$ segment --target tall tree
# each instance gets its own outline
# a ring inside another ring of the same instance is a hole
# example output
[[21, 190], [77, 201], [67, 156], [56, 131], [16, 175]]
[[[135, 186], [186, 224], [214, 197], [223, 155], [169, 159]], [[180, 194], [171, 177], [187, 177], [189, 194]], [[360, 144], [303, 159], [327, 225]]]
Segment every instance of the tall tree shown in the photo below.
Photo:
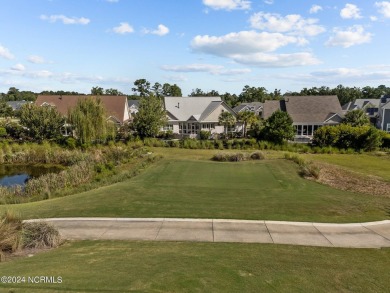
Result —
[[230, 112], [226, 111], [224, 111], [219, 115], [218, 120], [219, 124], [224, 126], [224, 131], [226, 137], [227, 135], [228, 128], [234, 126], [236, 122], [236, 118]]
[[100, 99], [97, 99], [90, 97], [83, 99], [79, 99], [75, 107], [69, 111], [68, 116], [69, 122], [72, 126], [73, 129], [80, 144], [98, 143], [107, 141], [111, 137], [115, 137], [115, 125], [111, 122], [107, 120], [107, 115]]
[[267, 99], [269, 99], [269, 96], [266, 89], [263, 87], [251, 87], [247, 85], [243, 88], [242, 92], [238, 97], [239, 102], [241, 103], [246, 102], [250, 103], [251, 102], [263, 102]]
[[162, 100], [152, 94], [147, 97], [141, 97], [139, 105], [139, 110], [134, 119], [133, 125], [138, 134], [141, 138], [152, 137], [157, 136], [161, 129], [167, 122], [166, 112], [163, 106]]
[[295, 132], [293, 125], [293, 121], [287, 112], [282, 112], [284, 111], [277, 110], [266, 120], [265, 125], [263, 130], [265, 139], [279, 144], [283, 143], [284, 140], [291, 140], [294, 138]]
[[112, 88], [108, 89], [105, 90], [105, 95], [119, 96], [124, 94], [123, 93], [116, 89]]
[[172, 85], [168, 83], [164, 83], [164, 84], [162, 87], [162, 92], [163, 96], [181, 97], [182, 96], [182, 92], [180, 87], [176, 85], [177, 84]]
[[139, 79], [135, 81], [134, 84], [135, 87], [132, 88], [132, 91], [137, 94], [141, 97], [145, 97], [149, 95], [151, 92], [151, 86], [150, 82], [145, 79]]
[[20, 124], [25, 127], [26, 127], [28, 135], [32, 138], [41, 141], [45, 139], [58, 139], [61, 135], [61, 128], [63, 127], [65, 120], [63, 116], [53, 107], [47, 106], [39, 106], [32, 104], [26, 104], [21, 107], [20, 114]]
[[343, 123], [348, 124], [354, 127], [368, 125], [370, 125], [370, 120], [368, 116], [366, 114], [364, 110], [363, 110], [357, 109], [359, 110], [354, 110], [347, 113], [344, 118]]
[[236, 94], [231, 94], [226, 92], [225, 94], [221, 95], [222, 100], [228, 105], [231, 107], [235, 107], [239, 103], [238, 98]]
[[250, 111], [243, 111], [239, 113], [237, 119], [238, 121], [243, 122], [243, 136], [246, 137], [247, 133], [247, 128], [258, 121], [258, 118], [254, 112]]
[[92, 95], [103, 95], [104, 93], [104, 89], [101, 87], [95, 86], [97, 87], [92, 87], [91, 92]]

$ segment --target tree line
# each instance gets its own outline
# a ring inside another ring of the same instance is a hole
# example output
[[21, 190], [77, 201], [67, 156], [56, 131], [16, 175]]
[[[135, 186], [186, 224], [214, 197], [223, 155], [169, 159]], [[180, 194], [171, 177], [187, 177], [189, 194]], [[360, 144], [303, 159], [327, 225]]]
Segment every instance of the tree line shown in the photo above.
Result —
[[[306, 88], [306, 87], [299, 91], [288, 91], [282, 94], [280, 89], [276, 89], [269, 91], [264, 87], [260, 87], [245, 85], [240, 94], [224, 93], [220, 93], [216, 90], [204, 91], [199, 88], [194, 88], [188, 96], [194, 97], [211, 96], [220, 96], [230, 107], [234, 107], [242, 103], [261, 102], [268, 100], [279, 100], [286, 96], [309, 96], [332, 95], [337, 95], [341, 105], [351, 102], [357, 99], [378, 99], [383, 95], [390, 94], [390, 87], [383, 85], [375, 87], [366, 86], [361, 88], [359, 87], [349, 87], [341, 85], [331, 88], [326, 86]], [[182, 89], [177, 84], [161, 83], [157, 82], [153, 84], [145, 79], [137, 79], [134, 83], [131, 89], [131, 94], [126, 96], [131, 99], [140, 99], [148, 96], [152, 94], [160, 98], [166, 96], [175, 96], [182, 97]], [[82, 95], [84, 94], [73, 91], [43, 91], [39, 93], [35, 93], [31, 91], [21, 91], [14, 87], [10, 87], [7, 93], [0, 93], [0, 102], [15, 101], [36, 101], [38, 94], [53, 95]], [[91, 88], [90, 94], [95, 95], [111, 95], [115, 96], [122, 95], [126, 95], [117, 89], [111, 88], [106, 89], [96, 86]]]

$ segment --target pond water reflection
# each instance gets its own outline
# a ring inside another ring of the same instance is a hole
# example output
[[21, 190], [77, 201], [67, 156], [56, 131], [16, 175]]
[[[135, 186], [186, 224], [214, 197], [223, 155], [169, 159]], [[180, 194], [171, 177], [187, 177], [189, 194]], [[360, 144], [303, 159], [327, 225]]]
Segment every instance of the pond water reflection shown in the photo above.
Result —
[[49, 166], [51, 167], [43, 166], [19, 165], [0, 165], [0, 186], [9, 187], [16, 185], [25, 185], [29, 179], [38, 177], [45, 174], [50, 173], [56, 173], [61, 172], [62, 168], [55, 166]]

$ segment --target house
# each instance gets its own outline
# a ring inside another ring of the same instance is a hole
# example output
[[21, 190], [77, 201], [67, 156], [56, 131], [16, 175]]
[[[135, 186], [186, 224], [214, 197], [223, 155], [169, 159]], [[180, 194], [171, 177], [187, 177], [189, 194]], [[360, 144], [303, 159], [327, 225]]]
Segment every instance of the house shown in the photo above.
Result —
[[11, 107], [13, 111], [16, 111], [21, 109], [21, 107], [25, 104], [34, 103], [30, 101], [21, 100], [23, 101], [10, 101], [6, 102], [7, 105]]
[[357, 99], [353, 102], [350, 102], [342, 106], [343, 113], [345, 114], [350, 111], [357, 110], [363, 110], [367, 115], [370, 118], [370, 122], [375, 125], [377, 124], [377, 121], [379, 109], [380, 99]]
[[[164, 103], [167, 114], [168, 122], [163, 131], [170, 131], [183, 137], [187, 137], [194, 138], [199, 137], [200, 131], [209, 131], [212, 135], [217, 134], [221, 134], [225, 132], [224, 126], [218, 124], [218, 118], [221, 113], [225, 111], [230, 112], [235, 117], [237, 117], [237, 113], [232, 109], [219, 97], [164, 97]], [[242, 131], [240, 123], [228, 130], [230, 132]]]
[[377, 126], [378, 128], [387, 132], [390, 133], [390, 95], [385, 95], [381, 97], [379, 105], [378, 114]]
[[291, 116], [296, 132], [295, 141], [310, 141], [315, 131], [320, 127], [326, 125], [336, 125], [342, 122], [343, 116], [343, 112], [338, 98], [335, 96], [285, 96], [284, 100], [278, 101], [271, 100], [264, 103], [262, 117], [266, 119], [271, 116], [274, 112], [278, 110], [286, 112]]
[[130, 113], [131, 117], [132, 116], [137, 113], [138, 113], [139, 109], [139, 100], [128, 100], [128, 106]]
[[100, 96], [86, 95], [38, 95], [37, 99], [35, 102], [36, 105], [41, 106], [48, 106], [55, 107], [62, 115], [67, 116], [70, 109], [74, 108], [79, 100], [84, 99], [91, 97], [95, 99], [100, 99], [108, 115], [107, 120], [110, 120], [117, 124], [123, 124], [130, 119], [130, 114], [128, 106], [127, 97], [125, 96], [99, 95]]
[[237, 113], [238, 113], [246, 111], [254, 112], [257, 116], [261, 116], [261, 115], [263, 108], [263, 103], [259, 102], [253, 102], [251, 103], [242, 103], [239, 105], [233, 108], [233, 110]]

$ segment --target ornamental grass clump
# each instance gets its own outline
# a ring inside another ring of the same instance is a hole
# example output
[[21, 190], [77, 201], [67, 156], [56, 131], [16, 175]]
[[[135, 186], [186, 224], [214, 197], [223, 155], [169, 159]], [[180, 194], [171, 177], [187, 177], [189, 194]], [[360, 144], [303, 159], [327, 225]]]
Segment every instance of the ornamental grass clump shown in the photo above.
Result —
[[16, 214], [9, 211], [6, 211], [0, 218], [0, 261], [4, 260], [4, 253], [10, 253], [14, 252], [19, 249], [20, 245], [22, 226], [22, 221], [19, 215]]
[[61, 243], [61, 237], [59, 232], [53, 225], [43, 221], [38, 222], [27, 222], [23, 223], [23, 227], [21, 236], [22, 242], [23, 247], [31, 249], [34, 248], [42, 249], [43, 248], [53, 248], [58, 247]]

